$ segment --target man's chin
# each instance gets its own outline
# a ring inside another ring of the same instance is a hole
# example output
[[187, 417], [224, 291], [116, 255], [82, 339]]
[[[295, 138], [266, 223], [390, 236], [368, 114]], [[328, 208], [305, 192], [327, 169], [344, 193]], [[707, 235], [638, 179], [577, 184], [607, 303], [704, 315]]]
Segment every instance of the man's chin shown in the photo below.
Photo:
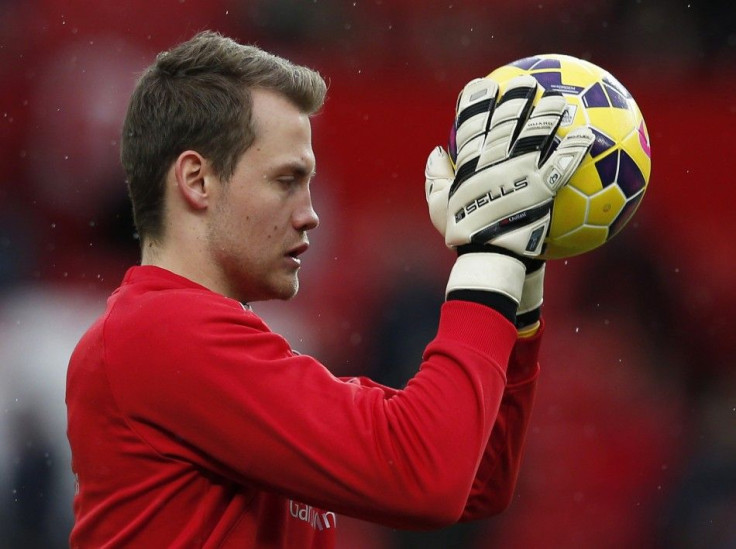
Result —
[[288, 292], [285, 293], [284, 297], [280, 298], [283, 300], [289, 300], [295, 297], [297, 294], [299, 290], [299, 283], [298, 279], [295, 279], [294, 282]]
[[276, 299], [284, 301], [288, 301], [295, 297], [296, 296], [298, 292], [298, 288], [288, 293], [285, 293], [275, 298]]
[[299, 288], [299, 282], [297, 278], [295, 278], [287, 283], [286, 283], [275, 286], [263, 296], [262, 298], [253, 300], [254, 301], [263, 301], [276, 300], [287, 301], [292, 299], [297, 295]]

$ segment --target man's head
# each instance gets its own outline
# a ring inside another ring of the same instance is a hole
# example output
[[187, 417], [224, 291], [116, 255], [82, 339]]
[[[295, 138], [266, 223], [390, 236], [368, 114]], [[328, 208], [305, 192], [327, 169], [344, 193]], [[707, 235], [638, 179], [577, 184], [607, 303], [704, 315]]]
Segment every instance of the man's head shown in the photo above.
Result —
[[148, 240], [157, 241], [163, 236], [164, 189], [167, 172], [180, 153], [188, 149], [195, 150], [207, 158], [223, 181], [229, 180], [241, 155], [253, 142], [255, 135], [252, 123], [252, 90], [257, 89], [272, 90], [284, 96], [302, 112], [310, 116], [321, 108], [326, 94], [326, 84], [318, 73], [252, 46], [239, 44], [214, 32], [206, 31], [168, 51], [158, 55], [156, 60], [142, 75], [131, 98], [123, 128], [121, 146], [121, 159], [126, 175], [137, 230], [142, 243]]
[[310, 118], [323, 104], [327, 86], [319, 74], [254, 47], [241, 45], [216, 33], [204, 32], [164, 54], [143, 74], [133, 95], [124, 124], [121, 155], [143, 252], [143, 262], [165, 267], [227, 296], [243, 301], [293, 297], [298, 288], [299, 256], [307, 247], [306, 232], [317, 226], [319, 220], [312, 207], [309, 183], [315, 171]]

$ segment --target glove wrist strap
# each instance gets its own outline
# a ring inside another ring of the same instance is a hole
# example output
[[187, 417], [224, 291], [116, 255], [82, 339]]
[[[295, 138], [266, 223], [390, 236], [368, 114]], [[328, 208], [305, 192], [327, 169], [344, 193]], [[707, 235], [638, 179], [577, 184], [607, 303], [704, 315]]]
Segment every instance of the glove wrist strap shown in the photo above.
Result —
[[543, 264], [535, 270], [531, 271], [528, 270], [524, 281], [522, 295], [520, 302], [518, 314], [521, 315], [540, 308], [543, 302], [544, 279], [545, 271], [545, 265]]
[[520, 260], [508, 255], [493, 253], [462, 253], [457, 259], [450, 274], [446, 291], [446, 296], [456, 290], [475, 290], [487, 292], [494, 292], [505, 296], [511, 299], [517, 307], [521, 298], [525, 275], [525, 266]]

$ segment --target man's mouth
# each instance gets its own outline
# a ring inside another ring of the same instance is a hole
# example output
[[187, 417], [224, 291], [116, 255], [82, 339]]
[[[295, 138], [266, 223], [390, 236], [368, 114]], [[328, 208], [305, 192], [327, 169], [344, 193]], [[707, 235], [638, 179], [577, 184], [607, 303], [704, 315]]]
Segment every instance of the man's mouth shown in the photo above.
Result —
[[300, 263], [299, 256], [305, 252], [306, 252], [310, 245], [306, 242], [303, 242], [288, 251], [286, 255], [294, 259]]

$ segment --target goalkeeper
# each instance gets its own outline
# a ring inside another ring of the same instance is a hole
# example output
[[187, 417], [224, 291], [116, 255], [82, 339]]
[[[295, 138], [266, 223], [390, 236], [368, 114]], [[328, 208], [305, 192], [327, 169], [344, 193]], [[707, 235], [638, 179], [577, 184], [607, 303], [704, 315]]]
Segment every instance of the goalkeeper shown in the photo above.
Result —
[[438, 147], [428, 158], [425, 189], [432, 221], [458, 258], [451, 271], [436, 337], [427, 346], [416, 374], [403, 391], [382, 386], [366, 378], [339, 379], [313, 357], [296, 354], [282, 337], [270, 331], [249, 304], [262, 300], [291, 298], [298, 290], [298, 273], [310, 232], [319, 222], [311, 203], [310, 182], [315, 170], [310, 118], [323, 104], [327, 86], [316, 72], [215, 33], [205, 32], [159, 56], [137, 82], [124, 123], [121, 154], [141, 243], [141, 265], [130, 268], [102, 314], [81, 339], [70, 360], [67, 380], [68, 433], [77, 483], [71, 547], [334, 547], [339, 513], [407, 530], [437, 528], [498, 513], [508, 505], [515, 485], [538, 372], [537, 355], [543, 327], [539, 319], [544, 269], [537, 259], [555, 191], [567, 181], [593, 140], [589, 131], [572, 133], [559, 143], [553, 140], [565, 101], [547, 95], [532, 109], [535, 81], [522, 77], [500, 98], [495, 83], [486, 79], [473, 81], [461, 92], [457, 111], [454, 159]]

